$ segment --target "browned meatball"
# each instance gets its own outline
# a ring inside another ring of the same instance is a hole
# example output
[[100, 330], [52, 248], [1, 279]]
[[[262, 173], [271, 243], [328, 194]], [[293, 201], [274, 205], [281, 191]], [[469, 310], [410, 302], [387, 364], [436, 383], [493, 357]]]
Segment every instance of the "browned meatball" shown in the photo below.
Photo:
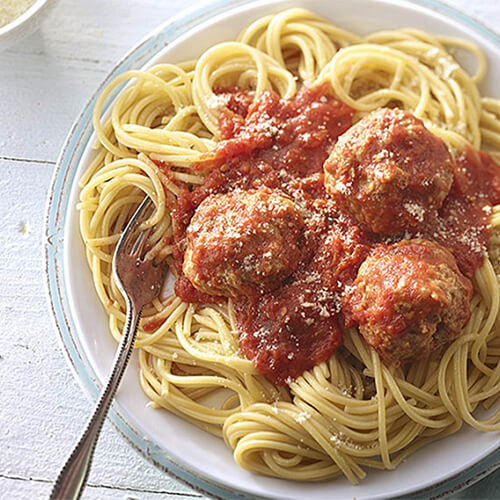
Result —
[[470, 303], [472, 288], [470, 281], [461, 274], [452, 254], [442, 246], [426, 240], [416, 239], [402, 241], [394, 245], [383, 245], [376, 248], [360, 267], [352, 289], [344, 298], [347, 323], [359, 325], [359, 330], [367, 342], [376, 349], [385, 362], [396, 366], [428, 357], [431, 353], [454, 339], [460, 334], [470, 315]]
[[417, 226], [423, 222], [426, 210], [440, 208], [451, 187], [453, 174], [452, 158], [444, 142], [426, 129], [421, 121], [409, 113], [398, 109], [381, 108], [365, 117], [340, 136], [330, 156], [324, 164], [325, 176], [325, 186], [330, 195], [348, 212], [375, 233], [396, 234]]
[[265, 188], [257, 190], [245, 191], [236, 190], [226, 194], [211, 195], [202, 202], [196, 211], [187, 230], [187, 247], [184, 258], [183, 271], [186, 276], [197, 289], [210, 294], [227, 296], [252, 295], [278, 287], [297, 267], [300, 260], [299, 241], [304, 228], [304, 223], [302, 217], [293, 201], [283, 195]]

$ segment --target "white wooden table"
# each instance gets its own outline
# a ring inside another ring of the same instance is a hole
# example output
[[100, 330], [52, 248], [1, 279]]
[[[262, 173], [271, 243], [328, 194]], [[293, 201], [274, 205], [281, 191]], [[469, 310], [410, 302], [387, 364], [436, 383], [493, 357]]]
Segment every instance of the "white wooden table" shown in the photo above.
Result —
[[[82, 428], [91, 408], [91, 404], [74, 379], [60, 349], [50, 317], [45, 294], [42, 249], [42, 235], [46, 195], [58, 154], [69, 128], [88, 98], [117, 60], [138, 41], [159, 24], [190, 4], [179, 0], [61, 0], [40, 31], [16, 46], [0, 55], [0, 380], [0, 499], [46, 498], [58, 470]], [[110, 424], [105, 424], [96, 452], [94, 464], [84, 498], [186, 499], [201, 496], [151, 466], [124, 442]], [[492, 28], [500, 32], [500, 3], [495, 0], [448, 0], [450, 4], [462, 9]], [[500, 498], [500, 471], [462, 493], [454, 498]]]

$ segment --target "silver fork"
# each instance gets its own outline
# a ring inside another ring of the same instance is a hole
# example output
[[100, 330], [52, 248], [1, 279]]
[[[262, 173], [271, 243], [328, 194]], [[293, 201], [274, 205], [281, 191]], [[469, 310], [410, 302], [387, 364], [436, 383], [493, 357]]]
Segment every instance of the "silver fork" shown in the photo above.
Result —
[[79, 498], [87, 480], [96, 444], [105, 419], [130, 357], [136, 335], [138, 324], [143, 307], [154, 299], [160, 292], [164, 277], [164, 266], [155, 266], [151, 260], [142, 260], [142, 254], [150, 229], [142, 231], [135, 239], [136, 230], [142, 217], [151, 204], [151, 199], [146, 197], [128, 223], [115, 250], [113, 258], [113, 274], [115, 282], [126, 301], [127, 311], [125, 328], [114, 361], [111, 373], [95, 407], [94, 412], [87, 425], [85, 430], [59, 474], [57, 478], [50, 496], [50, 500], [66, 500]]

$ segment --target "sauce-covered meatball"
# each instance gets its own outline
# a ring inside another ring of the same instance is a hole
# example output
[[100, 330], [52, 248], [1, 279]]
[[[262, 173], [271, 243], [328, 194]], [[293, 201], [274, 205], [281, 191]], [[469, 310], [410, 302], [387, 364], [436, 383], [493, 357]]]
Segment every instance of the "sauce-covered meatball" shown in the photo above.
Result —
[[452, 157], [443, 141], [427, 130], [421, 121], [409, 113], [398, 109], [381, 108], [362, 119], [341, 136], [324, 165], [325, 175], [325, 186], [329, 194], [346, 210], [361, 223], [365, 224], [373, 232], [383, 234], [396, 234], [418, 226], [424, 219], [426, 210], [440, 208], [451, 187], [453, 175]]
[[359, 330], [367, 342], [376, 349], [385, 362], [396, 366], [428, 357], [430, 353], [450, 342], [460, 334], [470, 315], [470, 303], [472, 288], [470, 281], [461, 274], [451, 253], [442, 246], [426, 240], [415, 239], [402, 241], [393, 245], [382, 245], [376, 248], [362, 264], [350, 292], [344, 296], [344, 308], [347, 326], [359, 325]]
[[226, 194], [211, 195], [202, 202], [196, 211], [187, 230], [187, 246], [184, 257], [183, 272], [195, 287], [206, 293], [232, 297], [243, 295], [252, 296], [278, 287], [298, 266], [301, 255], [299, 242], [305, 225], [298, 208], [292, 200], [278, 192], [266, 189], [245, 191], [235, 190]]

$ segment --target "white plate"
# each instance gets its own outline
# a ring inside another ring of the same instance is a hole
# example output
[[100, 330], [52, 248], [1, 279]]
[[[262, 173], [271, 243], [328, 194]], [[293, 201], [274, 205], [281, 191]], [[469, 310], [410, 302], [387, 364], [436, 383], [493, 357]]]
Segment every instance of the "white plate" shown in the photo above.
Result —
[[[344, 478], [316, 483], [294, 482], [253, 475], [239, 468], [223, 442], [173, 415], [150, 408], [137, 380], [137, 363], [135, 359], [126, 373], [110, 416], [118, 429], [147, 459], [206, 494], [227, 498], [246, 496], [297, 499], [355, 498], [359, 500], [400, 496], [417, 492], [424, 497], [445, 495], [464, 487], [500, 465], [500, 435], [477, 432], [467, 427], [455, 435], [426, 447], [412, 456], [395, 471], [368, 471], [368, 476], [359, 486], [352, 486]], [[159, 28], [134, 49], [115, 69], [107, 80], [128, 69], [152, 65], [161, 61], [174, 63], [196, 57], [216, 42], [234, 39], [241, 29], [257, 18], [292, 6], [303, 6], [329, 19], [340, 27], [362, 34], [384, 29], [415, 27], [437, 34], [461, 36], [479, 44], [486, 53], [490, 66], [487, 77], [480, 88], [483, 94], [500, 96], [498, 89], [500, 78], [500, 39], [482, 26], [456, 11], [430, 0], [415, 2], [380, 0], [310, 0], [259, 2], [221, 0], [185, 14], [173, 22]], [[79, 232], [76, 206], [79, 190], [76, 182], [91, 158], [91, 112], [96, 96], [95, 94], [74, 125], [59, 160], [48, 202], [46, 232], [46, 254], [48, 287], [52, 308], [63, 346], [78, 379], [94, 398], [111, 365], [116, 346], [108, 331], [106, 315], [95, 293]]]

